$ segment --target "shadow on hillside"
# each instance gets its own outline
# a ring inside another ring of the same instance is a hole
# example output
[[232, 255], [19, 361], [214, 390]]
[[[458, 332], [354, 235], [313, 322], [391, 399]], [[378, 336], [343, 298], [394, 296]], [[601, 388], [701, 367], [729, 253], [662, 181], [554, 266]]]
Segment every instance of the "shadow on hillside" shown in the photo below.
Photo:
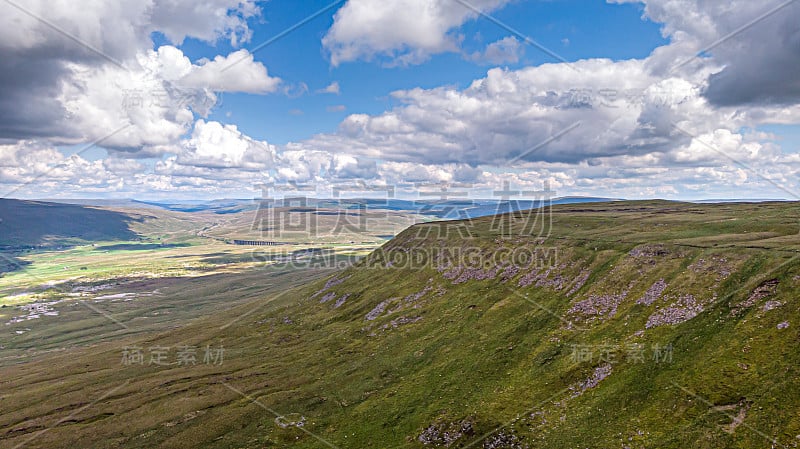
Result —
[[145, 244], [130, 244], [124, 243], [122, 244], [117, 244], [98, 246], [93, 250], [98, 251], [112, 251], [116, 250], [135, 251], [140, 251], [162, 249], [185, 247], [192, 246], [188, 243], [158, 244], [160, 243]]
[[130, 229], [130, 223], [143, 220], [124, 213], [76, 205], [22, 200], [0, 199], [0, 249], [12, 250], [48, 247], [48, 248], [69, 246], [82, 241], [134, 240], [140, 237]]
[[192, 258], [200, 256], [208, 258], [209, 257], [225, 256], [230, 253], [218, 252], [214, 253], [198, 254], [182, 254], [168, 255], [163, 257], [166, 259], [181, 259]]
[[229, 254], [225, 253], [219, 254], [206, 254], [201, 260], [201, 262], [217, 265], [257, 261], [258, 260], [257, 256], [252, 253]]
[[23, 268], [31, 263], [8, 254], [0, 251], [0, 277], [7, 273], [8, 273], [23, 269]]
[[213, 253], [203, 254], [201, 262], [210, 264], [221, 265], [246, 262], [282, 262], [306, 260], [317, 257], [326, 257], [333, 258], [337, 257], [335, 249], [329, 248], [308, 248], [289, 251], [271, 250], [263, 250], [270, 247], [253, 247], [253, 252], [230, 254], [232, 253]]

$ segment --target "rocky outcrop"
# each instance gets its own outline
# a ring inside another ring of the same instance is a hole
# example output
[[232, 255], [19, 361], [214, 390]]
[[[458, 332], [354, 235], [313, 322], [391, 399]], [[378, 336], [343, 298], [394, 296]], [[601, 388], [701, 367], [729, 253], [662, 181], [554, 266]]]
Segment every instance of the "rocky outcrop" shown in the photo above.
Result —
[[449, 447], [458, 440], [475, 434], [473, 420], [468, 418], [458, 422], [441, 422], [432, 424], [423, 430], [417, 438], [419, 442], [426, 446], [443, 447]]
[[573, 398], [581, 395], [587, 390], [595, 387], [612, 373], [613, 369], [611, 364], [607, 363], [597, 367], [589, 378], [570, 387], [571, 395]]
[[704, 307], [702, 303], [697, 300], [690, 293], [682, 296], [665, 308], [658, 310], [649, 317], [645, 327], [649, 329], [655, 327], [665, 325], [672, 325], [685, 322], [693, 318], [703, 311]]
[[622, 293], [601, 295], [592, 294], [586, 299], [578, 302], [569, 309], [569, 313], [584, 318], [598, 318], [602, 320], [614, 317], [619, 306], [627, 296], [628, 293], [626, 289]]
[[[769, 279], [771, 280], [764, 281], [751, 292], [747, 299], [734, 304], [731, 309], [731, 315], [741, 315], [746, 310], [752, 307], [762, 300], [770, 296], [774, 295], [780, 282], [776, 279]], [[768, 308], [764, 310], [770, 310], [779, 306], [772, 302]]]
[[667, 283], [663, 279], [659, 279], [649, 288], [641, 298], [636, 301], [636, 304], [648, 305], [648, 306], [652, 304], [661, 297], [662, 294], [667, 287]]

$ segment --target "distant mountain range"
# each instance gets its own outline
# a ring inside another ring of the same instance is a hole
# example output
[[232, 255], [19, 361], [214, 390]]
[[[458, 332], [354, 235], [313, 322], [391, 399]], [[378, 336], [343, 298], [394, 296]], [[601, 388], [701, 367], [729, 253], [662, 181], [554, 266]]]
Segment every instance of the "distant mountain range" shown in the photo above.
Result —
[[135, 208], [158, 208], [172, 211], [193, 213], [200, 212], [208, 212], [218, 214], [230, 214], [253, 210], [263, 207], [306, 207], [322, 209], [345, 209], [390, 210], [422, 214], [442, 219], [465, 219], [540, 207], [544, 204], [561, 204], [584, 203], [622, 200], [617, 198], [587, 197], [557, 197], [547, 202], [536, 200], [457, 199], [447, 200], [421, 200], [358, 198], [339, 199], [323, 198], [288, 198], [275, 200], [241, 199], [194, 200], [161, 200], [163, 201], [86, 199], [72, 200], [48, 200], [56, 202], [89, 206]]
[[[382, 210], [427, 216], [439, 220], [473, 218], [540, 207], [542, 201], [522, 200], [501, 201], [495, 200], [427, 200], [419, 201], [395, 199], [350, 199], [288, 198], [271, 203], [250, 199], [193, 200], [159, 201], [142, 201], [130, 199], [110, 200], [106, 199], [32, 200], [0, 199], [0, 251], [39, 247], [57, 247], [95, 241], [136, 240], [141, 236], [130, 228], [133, 223], [142, 224], [146, 216], [158, 215], [158, 211], [230, 215], [255, 210], [261, 207], [292, 207], [296, 212], [335, 211], [348, 210], [369, 212]], [[565, 197], [552, 200], [552, 204], [597, 202], [611, 200], [605, 198]]]

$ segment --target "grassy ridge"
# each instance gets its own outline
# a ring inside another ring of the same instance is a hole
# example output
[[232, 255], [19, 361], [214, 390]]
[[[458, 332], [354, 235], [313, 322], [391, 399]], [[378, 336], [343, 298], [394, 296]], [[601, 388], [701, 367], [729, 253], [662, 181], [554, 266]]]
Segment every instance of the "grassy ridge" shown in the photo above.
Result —
[[[793, 203], [703, 205], [663, 202], [629, 202], [556, 207], [543, 217], [549, 225], [531, 228], [531, 217], [523, 215], [415, 225], [352, 268], [330, 275], [318, 270], [298, 272], [294, 282], [272, 281], [267, 270], [260, 298], [166, 333], [135, 336], [2, 369], [0, 373], [0, 442], [11, 447], [26, 441], [25, 447], [326, 447], [354, 448], [427, 447], [733, 447], [795, 447], [800, 429], [800, 354], [796, 349], [800, 319], [797, 302], [800, 274], [800, 207]], [[124, 345], [177, 347], [225, 344], [225, 363], [184, 366], [121, 365], [119, 356]], [[502, 256], [516, 252], [542, 256], [514, 271]], [[305, 276], [323, 279], [287, 289]], [[442, 258], [445, 251], [470, 257]]]

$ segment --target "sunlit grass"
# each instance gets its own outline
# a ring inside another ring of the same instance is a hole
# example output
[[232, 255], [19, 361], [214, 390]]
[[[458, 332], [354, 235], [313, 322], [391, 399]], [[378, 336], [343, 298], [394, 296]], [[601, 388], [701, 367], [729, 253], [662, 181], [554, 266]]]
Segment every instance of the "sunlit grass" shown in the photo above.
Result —
[[[322, 447], [308, 431], [342, 448], [423, 448], [418, 438], [428, 427], [469, 422], [473, 430], [450, 447], [484, 447], [480, 435], [499, 429], [533, 448], [616, 447], [771, 447], [770, 437], [789, 447], [800, 432], [800, 353], [795, 349], [800, 338], [798, 205], [694, 205], [659, 201], [563, 206], [554, 210], [552, 227], [546, 235], [504, 237], [492, 229], [490, 217], [472, 221], [471, 240], [458, 236], [420, 238], [413, 227], [382, 250], [476, 247], [488, 252], [502, 246], [558, 247], [555, 265], [568, 286], [584, 268], [592, 274], [572, 296], [550, 286], [518, 285], [523, 271], [505, 283], [498, 278], [453, 283], [434, 265], [392, 268], [358, 265], [335, 274], [342, 281], [324, 291], [337, 295], [323, 303], [320, 292], [334, 271], [287, 268], [266, 259], [246, 260], [252, 249], [216, 243], [116, 254], [139, 268], [201, 263], [204, 255], [214, 274], [195, 278], [161, 278], [108, 291], [158, 292], [162, 295], [94, 305], [130, 327], [123, 329], [91, 310], [78, 306], [55, 316], [7, 327], [31, 329], [4, 342], [14, 364], [1, 369], [4, 413], [0, 414], [0, 427], [13, 429], [4, 436], [13, 444], [69, 413], [71, 404], [84, 403], [117, 388], [113, 395], [39, 437], [31, 447], [52, 447], [68, 440], [81, 446], [158, 447]], [[125, 346], [166, 347], [224, 345], [227, 350], [223, 365], [124, 366], [119, 361]], [[607, 362], [572, 358], [575, 345], [624, 347], [636, 343], [647, 349], [645, 361], [631, 360], [621, 348], [607, 377], [579, 394], [573, 392]], [[685, 294], [705, 301], [703, 313], [680, 323], [646, 328], [648, 318]], [[629, 291], [614, 312], [583, 321], [570, 312], [579, 301]], [[732, 310], [765, 281], [778, 280], [776, 292], [737, 315]], [[62, 254], [57, 261], [31, 260], [51, 269], [72, 257], [97, 265], [118, 263], [81, 249], [83, 256]], [[663, 297], [649, 306], [636, 302], [660, 278], [668, 284]], [[277, 426], [273, 412], [306, 418], [303, 429]], [[669, 344], [674, 348], [669, 362], [655, 362], [652, 348]], [[663, 255], [634, 257], [630, 251], [663, 244]], [[336, 246], [340, 256], [367, 253], [368, 247]], [[365, 318], [379, 303], [394, 300], [373, 321]], [[744, 422], [731, 432], [732, 417], [744, 410]], [[783, 304], [765, 312], [766, 299]], [[414, 302], [404, 300], [432, 287]]]

